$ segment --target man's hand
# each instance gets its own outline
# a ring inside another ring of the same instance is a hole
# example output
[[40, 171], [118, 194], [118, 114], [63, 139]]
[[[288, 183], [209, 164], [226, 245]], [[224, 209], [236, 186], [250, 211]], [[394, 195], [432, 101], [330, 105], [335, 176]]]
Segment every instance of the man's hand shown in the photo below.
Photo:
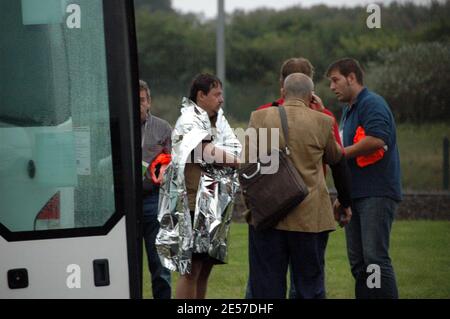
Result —
[[320, 97], [313, 93], [312, 95], [312, 99], [310, 103], [310, 108], [314, 110], [322, 112], [325, 108], [322, 101]]
[[336, 199], [333, 205], [333, 211], [335, 220], [339, 223], [339, 226], [343, 227], [349, 223], [351, 219], [352, 215], [352, 212], [350, 207], [346, 208], [343, 207], [340, 203], [338, 199]]

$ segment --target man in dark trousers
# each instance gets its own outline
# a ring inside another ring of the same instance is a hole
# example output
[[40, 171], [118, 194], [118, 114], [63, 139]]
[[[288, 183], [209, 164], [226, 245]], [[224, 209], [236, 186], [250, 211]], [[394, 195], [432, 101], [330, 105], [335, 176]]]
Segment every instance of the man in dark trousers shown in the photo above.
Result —
[[[398, 298], [398, 293], [395, 275], [389, 254], [389, 245], [391, 228], [398, 203], [402, 199], [400, 173], [400, 163], [396, 137], [396, 128], [393, 115], [386, 101], [380, 96], [368, 90], [363, 84], [364, 76], [362, 69], [357, 60], [346, 58], [332, 63], [329, 67], [326, 74], [330, 81], [330, 88], [336, 95], [339, 101], [345, 103], [341, 124], [341, 129], [345, 153], [352, 178], [352, 204], [353, 218], [345, 230], [348, 254], [352, 273], [356, 281], [355, 292], [356, 298]], [[369, 277], [380, 277], [372, 281]]]
[[[342, 214], [341, 225], [347, 224], [351, 219], [350, 198], [350, 185], [349, 174], [342, 148], [337, 143], [333, 133], [333, 118], [311, 109], [312, 94], [314, 86], [312, 80], [303, 73], [293, 73], [286, 78], [282, 90], [282, 96], [285, 100], [283, 107], [286, 111], [289, 134], [288, 141], [284, 141], [284, 136], [279, 134], [279, 145], [289, 145], [291, 161], [307, 185], [309, 193], [303, 202], [296, 207], [274, 227], [266, 230], [255, 230], [250, 211], [248, 220], [249, 224], [249, 259], [250, 267], [249, 290], [252, 298], [286, 298], [286, 276], [289, 264], [291, 267], [291, 284], [295, 286], [296, 297], [304, 299], [317, 298], [325, 298], [325, 253], [329, 232], [335, 230], [336, 222], [324, 176], [323, 163], [331, 165], [339, 200], [342, 205]], [[282, 131], [280, 118], [277, 107], [271, 107], [251, 113], [249, 126], [259, 132]], [[246, 147], [246, 159], [253, 149], [260, 151], [258, 141], [250, 141]]]
[[[314, 67], [308, 59], [301, 57], [293, 57], [284, 61], [280, 70], [280, 89], [283, 89], [285, 79], [292, 73], [303, 73], [313, 80], [314, 72]], [[333, 113], [324, 106], [320, 97], [313, 93], [313, 102], [309, 106], [316, 111], [321, 112], [333, 118], [333, 133], [338, 144], [342, 146], [337, 123]], [[259, 106], [256, 110], [262, 110], [274, 106], [279, 106], [284, 104], [284, 98], [281, 97], [275, 101]], [[291, 283], [289, 293], [289, 299], [296, 299], [297, 297], [291, 277]], [[247, 286], [245, 298], [250, 300], [251, 296], [249, 287], [249, 283]], [[324, 171], [326, 174], [326, 169], [324, 165]]]
[[[156, 299], [171, 299], [171, 280], [170, 271], [162, 266], [155, 247], [155, 241], [159, 228], [158, 216], [159, 184], [162, 173], [162, 168], [168, 164], [161, 160], [167, 157], [171, 150], [171, 127], [167, 122], [155, 116], [150, 113], [151, 103], [150, 89], [147, 83], [141, 80], [140, 83], [140, 108], [142, 143], [143, 181], [143, 212], [144, 216], [143, 233], [148, 260], [149, 268], [151, 275], [153, 297]], [[159, 168], [157, 171], [151, 168]]]

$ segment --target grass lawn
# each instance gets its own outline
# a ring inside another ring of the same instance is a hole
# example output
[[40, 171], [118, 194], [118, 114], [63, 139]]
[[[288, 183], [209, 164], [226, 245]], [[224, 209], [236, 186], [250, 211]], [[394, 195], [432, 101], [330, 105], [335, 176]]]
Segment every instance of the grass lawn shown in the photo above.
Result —
[[[391, 242], [391, 256], [397, 277], [400, 298], [450, 298], [450, 221], [395, 221], [393, 228]], [[230, 298], [244, 298], [248, 273], [247, 240], [247, 225], [234, 223], [231, 228], [229, 258], [229, 264], [214, 267], [209, 282], [207, 298], [211, 299]], [[335, 232], [331, 233], [326, 256], [326, 282], [328, 298], [353, 298], [353, 279], [350, 273], [345, 247], [344, 231], [340, 229]], [[144, 298], [152, 298], [149, 275], [145, 261], [144, 266]], [[177, 274], [173, 273], [173, 287], [175, 287]]]
[[437, 190], [442, 190], [443, 186], [443, 141], [444, 137], [450, 138], [450, 127], [449, 123], [441, 123], [418, 125], [407, 124], [405, 123], [397, 125], [397, 134], [401, 165], [402, 175], [402, 184], [404, 190], [424, 190], [428, 191]]

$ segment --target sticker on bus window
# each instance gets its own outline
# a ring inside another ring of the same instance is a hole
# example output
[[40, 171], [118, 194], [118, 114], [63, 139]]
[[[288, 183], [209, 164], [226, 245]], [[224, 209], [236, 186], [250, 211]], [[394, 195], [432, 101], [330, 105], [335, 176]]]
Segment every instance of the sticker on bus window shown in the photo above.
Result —
[[77, 175], [91, 175], [91, 158], [90, 135], [90, 127], [80, 127], [74, 128], [75, 146], [75, 153], [77, 169]]

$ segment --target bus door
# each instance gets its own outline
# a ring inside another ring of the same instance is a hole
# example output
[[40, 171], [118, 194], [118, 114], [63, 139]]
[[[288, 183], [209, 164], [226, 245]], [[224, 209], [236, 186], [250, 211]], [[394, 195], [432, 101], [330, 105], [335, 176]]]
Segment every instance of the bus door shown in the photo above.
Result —
[[141, 211], [141, 202], [137, 195], [141, 193], [140, 166], [140, 141], [137, 60], [132, 0], [0, 0], [0, 298], [141, 298], [142, 246], [139, 227]]

